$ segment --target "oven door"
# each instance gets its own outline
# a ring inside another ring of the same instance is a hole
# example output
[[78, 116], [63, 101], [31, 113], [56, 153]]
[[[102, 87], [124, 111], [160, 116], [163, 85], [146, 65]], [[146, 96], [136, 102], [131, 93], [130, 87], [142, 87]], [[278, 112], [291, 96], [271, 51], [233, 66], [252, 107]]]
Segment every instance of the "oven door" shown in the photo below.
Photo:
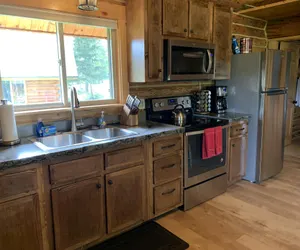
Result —
[[164, 79], [168, 81], [185, 80], [191, 80], [212, 79], [214, 78], [215, 66], [214, 53], [215, 55], [215, 46], [210, 44], [200, 43], [196, 43], [188, 41], [169, 40], [165, 40], [164, 54], [165, 66], [165, 75]]
[[202, 157], [202, 149], [203, 137], [204, 131], [190, 132], [185, 134], [184, 148], [185, 152], [184, 157], [185, 157], [184, 162], [184, 187], [187, 188], [218, 176], [226, 173], [227, 147], [227, 128], [223, 126], [223, 141], [222, 152], [220, 155], [204, 160]]

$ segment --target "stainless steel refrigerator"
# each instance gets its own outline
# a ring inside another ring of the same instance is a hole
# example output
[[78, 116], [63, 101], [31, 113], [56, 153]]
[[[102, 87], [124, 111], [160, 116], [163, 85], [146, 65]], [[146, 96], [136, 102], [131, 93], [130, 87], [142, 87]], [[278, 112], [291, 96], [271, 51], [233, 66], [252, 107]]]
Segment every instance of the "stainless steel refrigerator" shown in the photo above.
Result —
[[286, 110], [287, 100], [287, 89], [290, 73], [291, 54], [288, 52], [272, 50], [268, 50], [263, 52], [236, 55], [232, 56], [232, 66], [231, 79], [226, 81], [217, 81], [217, 85], [221, 86], [224, 85], [228, 86], [228, 111], [240, 112], [250, 114], [248, 137], [248, 155], [246, 175], [244, 179], [254, 182], [260, 182], [278, 174], [282, 170], [283, 166], [285, 127]]

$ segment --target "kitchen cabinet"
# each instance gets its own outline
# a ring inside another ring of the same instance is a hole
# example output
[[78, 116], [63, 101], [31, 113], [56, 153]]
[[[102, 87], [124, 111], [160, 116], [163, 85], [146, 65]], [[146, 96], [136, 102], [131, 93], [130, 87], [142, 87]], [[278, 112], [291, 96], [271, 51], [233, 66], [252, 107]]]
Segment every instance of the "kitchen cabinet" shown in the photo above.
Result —
[[202, 0], [190, 0], [189, 3], [190, 3], [189, 10], [189, 38], [202, 40], [205, 42], [210, 42], [212, 38], [213, 10], [213, 3], [209, 2], [206, 2]]
[[94, 240], [102, 238], [105, 233], [105, 214], [103, 177], [94, 178], [62, 187], [56, 188], [52, 190], [52, 200], [54, 225], [55, 241], [56, 250], [71, 249], [76, 249]]
[[245, 121], [240, 123], [232, 124], [230, 129], [229, 150], [229, 156], [228, 179], [228, 184], [230, 185], [240, 180], [244, 177], [246, 173], [248, 149], [248, 125]]
[[138, 223], [144, 221], [145, 192], [144, 175], [144, 166], [141, 165], [106, 175], [106, 193], [107, 225], [108, 233], [113, 233], [121, 230]]
[[0, 249], [11, 250], [22, 249], [27, 250], [39, 250], [44, 249], [42, 244], [41, 233], [42, 230], [39, 217], [39, 211], [38, 194], [32, 195], [10, 201], [5, 202], [0, 204]]
[[216, 46], [215, 58], [216, 64], [215, 75], [215, 79], [219, 80], [226, 79], [230, 79], [231, 67], [231, 54], [232, 56], [231, 47], [231, 42], [232, 32], [231, 28], [232, 24], [232, 14], [230, 9], [226, 9], [216, 6], [214, 8], [213, 31], [213, 42]]
[[247, 136], [243, 136], [238, 138], [232, 139], [230, 141], [230, 164], [229, 169], [230, 167], [229, 176], [229, 182], [234, 182], [238, 180], [241, 180], [245, 175], [247, 160]]
[[163, 34], [165, 35], [183, 37], [188, 37], [189, 32], [188, 34], [189, 9], [189, 0], [163, 0]]
[[127, 4], [127, 34], [128, 46], [129, 82], [133, 83], [152, 82], [163, 81], [163, 48], [162, 25], [162, 0], [130, 0]]

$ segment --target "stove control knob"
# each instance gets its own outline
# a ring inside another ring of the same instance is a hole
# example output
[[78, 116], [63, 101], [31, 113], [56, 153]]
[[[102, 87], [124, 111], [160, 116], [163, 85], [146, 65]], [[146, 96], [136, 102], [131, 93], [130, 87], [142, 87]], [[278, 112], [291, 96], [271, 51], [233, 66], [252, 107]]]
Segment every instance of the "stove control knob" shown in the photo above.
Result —
[[162, 101], [159, 105], [160, 107], [164, 107], [164, 103]]
[[183, 106], [185, 103], [185, 101], [183, 99], [182, 102]]
[[186, 103], [189, 104], [189, 100], [186, 100]]
[[155, 103], [154, 105], [157, 109], [159, 107], [159, 103]]

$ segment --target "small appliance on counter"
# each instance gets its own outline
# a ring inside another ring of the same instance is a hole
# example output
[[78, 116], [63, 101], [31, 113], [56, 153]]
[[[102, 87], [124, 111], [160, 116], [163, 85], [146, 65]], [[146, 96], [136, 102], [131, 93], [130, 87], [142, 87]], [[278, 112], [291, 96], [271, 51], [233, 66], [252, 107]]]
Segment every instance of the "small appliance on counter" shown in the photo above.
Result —
[[137, 96], [134, 97], [130, 95], [128, 95], [127, 99], [122, 111], [121, 115], [121, 119], [120, 121], [122, 125], [131, 126], [138, 126], [139, 119], [138, 115], [139, 111], [139, 108], [141, 101]]
[[[183, 193], [184, 191], [184, 202], [183, 209], [187, 210], [220, 194], [225, 192], [227, 189], [226, 159], [227, 155], [227, 134], [228, 120], [205, 118], [195, 114], [192, 109], [192, 96], [185, 96], [183, 97], [158, 98], [146, 100], [146, 112], [147, 120], [174, 125], [179, 125], [185, 128], [184, 139], [184, 158], [183, 162], [184, 176]], [[220, 153], [214, 155], [206, 158], [203, 153], [203, 144], [205, 140], [205, 133], [206, 129], [217, 129], [221, 132], [219, 134], [220, 142]]]
[[211, 91], [212, 107], [211, 112], [213, 113], [222, 114], [226, 113], [227, 109], [228, 109], [227, 100], [227, 86], [213, 86], [208, 89]]
[[0, 141], [0, 145], [7, 146], [12, 146], [20, 143], [20, 140], [18, 136], [17, 128], [14, 111], [14, 106], [6, 100], [1, 100], [0, 107], [0, 118], [2, 134], [2, 140]]

